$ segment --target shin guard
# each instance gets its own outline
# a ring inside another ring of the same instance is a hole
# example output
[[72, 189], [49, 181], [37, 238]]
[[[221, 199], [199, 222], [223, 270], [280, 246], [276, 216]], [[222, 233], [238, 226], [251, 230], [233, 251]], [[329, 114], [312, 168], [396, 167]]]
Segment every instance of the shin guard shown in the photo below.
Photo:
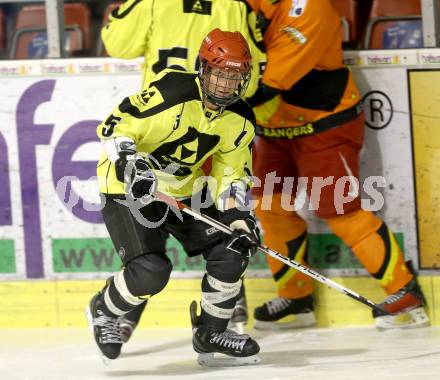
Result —
[[[273, 197], [270, 209], [266, 210], [257, 207], [256, 214], [263, 227], [265, 244], [283, 255], [292, 259], [302, 264], [307, 265], [307, 227], [305, 221], [294, 212], [284, 210], [281, 205], [281, 194], [276, 192]], [[277, 284], [278, 294], [281, 297], [291, 299], [301, 298], [312, 294], [314, 289], [313, 280], [308, 276], [294, 269], [271, 257], [267, 257], [268, 263]], [[260, 198], [259, 206], [268, 202], [264, 199]]]
[[349, 246], [365, 268], [373, 277], [379, 280], [387, 294], [393, 294], [410, 282], [413, 276], [405, 263], [403, 254], [393, 234], [384, 222], [368, 211], [362, 210], [345, 215], [332, 218], [327, 220], [330, 227], [334, 232], [338, 236]]

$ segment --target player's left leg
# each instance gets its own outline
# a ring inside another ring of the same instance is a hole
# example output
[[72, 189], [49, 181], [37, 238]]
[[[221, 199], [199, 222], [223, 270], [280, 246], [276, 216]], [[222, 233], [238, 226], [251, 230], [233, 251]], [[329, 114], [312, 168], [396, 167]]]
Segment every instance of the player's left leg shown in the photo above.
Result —
[[193, 328], [193, 348], [198, 354], [198, 364], [209, 366], [230, 366], [252, 364], [256, 364], [261, 360], [257, 355], [260, 347], [248, 334], [238, 334], [226, 328], [232, 315], [241, 287], [241, 277], [248, 264], [248, 259], [239, 254], [227, 251], [224, 243], [222, 242], [203, 253], [207, 261], [205, 274], [202, 281], [201, 313], [198, 317], [194, 305], [190, 309]]
[[[256, 354], [260, 351], [258, 344], [246, 334], [241, 335], [226, 329], [232, 316], [242, 285], [242, 277], [248, 263], [248, 258], [237, 253], [227, 250], [223, 238], [223, 234], [200, 221], [193, 219], [183, 224], [168, 225], [168, 230], [181, 242], [188, 254], [202, 253], [206, 261], [206, 272], [202, 281], [201, 315], [197, 317], [196, 305], [191, 307], [191, 318], [193, 326], [193, 346], [198, 355], [198, 364], [210, 366], [254, 364], [260, 361]], [[214, 206], [200, 210], [205, 214], [214, 218], [220, 218]]]
[[[306, 222], [291, 209], [296, 197], [297, 179], [298, 175], [294, 158], [291, 155], [293, 142], [289, 140], [282, 140], [259, 137], [255, 145], [256, 155], [254, 162], [254, 173], [261, 181], [263, 185], [253, 188], [253, 194], [257, 203], [256, 215], [262, 226], [265, 244], [283, 255], [308, 266], [307, 258], [308, 238]], [[266, 257], [270, 269], [277, 286], [277, 297], [267, 301], [255, 309], [254, 313], [255, 321], [254, 327], [258, 329], [273, 329], [296, 328], [310, 326], [316, 323], [313, 298], [314, 284], [311, 278], [273, 258]]]
[[[267, 301], [255, 309], [254, 314], [255, 321], [254, 328], [259, 329], [275, 329], [298, 328], [311, 326], [316, 323], [314, 311], [314, 300], [313, 296], [314, 286], [312, 278], [271, 257], [266, 258], [277, 286], [277, 297]], [[263, 210], [257, 207], [256, 214], [263, 227], [265, 244], [280, 253], [304, 265], [308, 265], [307, 255], [308, 245], [307, 227], [305, 221], [292, 211], [283, 210], [281, 197], [287, 194], [275, 193], [271, 198], [271, 209]], [[265, 198], [258, 198], [260, 205], [265, 203]]]
[[242, 276], [241, 281], [241, 285], [232, 316], [228, 324], [228, 329], [232, 330], [240, 334], [244, 333], [245, 326], [248, 322], [249, 317], [248, 312], [247, 300], [245, 287], [244, 282], [244, 276]]
[[[202, 254], [205, 251], [210, 249], [214, 246], [223, 242], [223, 234], [216, 229], [199, 220], [195, 220], [184, 215], [186, 223], [175, 223], [166, 225], [167, 231], [178, 239], [183, 246], [186, 254], [190, 257]], [[228, 329], [234, 330], [238, 333], [244, 333], [244, 326], [248, 320], [247, 304], [244, 283], [244, 274], [241, 279], [241, 285], [232, 316], [228, 325]], [[195, 194], [189, 199], [182, 202], [208, 216], [218, 220], [220, 218], [220, 214], [214, 206], [207, 187], [206, 187], [199, 193]]]

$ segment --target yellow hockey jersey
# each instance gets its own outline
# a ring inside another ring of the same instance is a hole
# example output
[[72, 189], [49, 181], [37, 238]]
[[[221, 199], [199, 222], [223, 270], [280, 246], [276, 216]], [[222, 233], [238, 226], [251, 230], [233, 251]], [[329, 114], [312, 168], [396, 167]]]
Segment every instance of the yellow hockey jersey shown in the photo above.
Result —
[[[248, 187], [251, 181], [251, 145], [255, 132], [255, 117], [249, 105], [242, 100], [216, 112], [204, 107], [199, 79], [196, 73], [183, 72], [178, 70], [165, 69], [155, 78], [144, 91], [126, 98], [115, 108], [110, 116], [97, 127], [97, 133], [100, 139], [111, 139], [119, 137], [127, 137], [135, 142], [138, 154], [151, 155], [155, 173], [158, 178], [158, 190], [178, 199], [184, 199], [199, 191], [208, 183], [201, 166], [212, 155], [212, 167], [209, 185], [213, 201], [217, 201], [222, 193], [234, 183], [241, 183]], [[125, 194], [124, 183], [117, 179], [115, 166], [104, 150], [97, 165], [97, 171], [101, 192], [108, 194]]]
[[165, 68], [169, 68], [190, 71], [198, 71], [198, 52], [203, 39], [209, 32], [217, 27], [226, 31], [239, 31], [246, 39], [250, 46], [253, 59], [252, 80], [245, 95], [249, 97], [256, 91], [258, 80], [265, 60], [265, 56], [256, 45], [262, 42], [262, 35], [256, 28], [255, 15], [245, 1], [241, 0], [127, 0], [110, 15], [108, 24], [101, 30], [101, 36], [105, 47], [110, 56], [118, 58], [131, 59], [144, 56], [144, 71], [143, 88], [150, 82], [151, 78]]

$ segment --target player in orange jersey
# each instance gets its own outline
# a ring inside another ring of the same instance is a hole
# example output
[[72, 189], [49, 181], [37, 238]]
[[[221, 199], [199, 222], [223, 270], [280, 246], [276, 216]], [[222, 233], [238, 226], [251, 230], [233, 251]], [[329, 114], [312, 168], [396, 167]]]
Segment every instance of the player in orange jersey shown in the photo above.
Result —
[[[299, 262], [307, 264], [307, 227], [305, 221], [294, 211], [287, 211], [282, 202], [283, 193], [290, 201], [294, 196], [284, 180], [269, 187], [267, 174], [276, 170], [277, 177], [304, 177], [308, 180], [307, 193], [318, 217], [323, 218], [331, 229], [349, 247], [372, 276], [376, 278], [389, 296], [386, 300], [396, 312], [410, 311], [410, 319], [405, 326], [422, 326], [430, 324], [423, 307], [423, 296], [412, 272], [405, 263], [403, 254], [386, 224], [372, 213], [362, 209], [359, 193], [359, 156], [364, 136], [364, 122], [359, 93], [350, 70], [342, 64], [342, 36], [339, 17], [328, 0], [247, 0], [257, 14], [257, 21], [262, 32], [267, 62], [259, 89], [248, 101], [254, 108], [257, 118], [256, 160], [253, 171], [264, 183], [253, 190], [259, 205], [256, 211], [265, 233], [264, 238], [268, 246]], [[314, 286], [311, 278], [269, 257], [268, 262], [278, 288], [278, 297], [255, 309], [256, 328], [309, 326], [315, 323], [313, 296]], [[378, 328], [391, 328], [397, 326], [397, 318], [374, 315]], [[295, 321], [286, 324], [281, 322], [292, 315]], [[320, 185], [316, 178], [326, 179]]]

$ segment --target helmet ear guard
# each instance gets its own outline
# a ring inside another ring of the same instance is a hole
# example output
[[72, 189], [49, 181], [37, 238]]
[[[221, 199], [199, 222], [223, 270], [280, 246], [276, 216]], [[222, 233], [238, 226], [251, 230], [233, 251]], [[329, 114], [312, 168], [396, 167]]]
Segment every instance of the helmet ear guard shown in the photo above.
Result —
[[235, 102], [242, 97], [245, 93], [251, 77], [251, 56], [249, 46], [244, 37], [238, 32], [232, 32], [222, 31], [218, 28], [211, 31], [204, 39], [199, 52], [199, 57], [201, 64], [199, 72], [199, 76], [203, 94], [206, 100], [215, 105], [222, 107], [227, 106]]

